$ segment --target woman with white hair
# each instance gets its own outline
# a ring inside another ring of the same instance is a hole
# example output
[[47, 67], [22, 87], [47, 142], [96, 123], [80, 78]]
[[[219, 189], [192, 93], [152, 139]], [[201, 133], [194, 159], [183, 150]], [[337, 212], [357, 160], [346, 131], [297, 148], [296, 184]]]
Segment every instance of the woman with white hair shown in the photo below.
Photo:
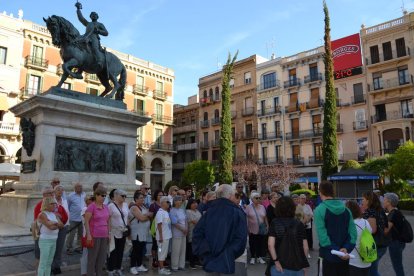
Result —
[[389, 252], [393, 268], [397, 276], [404, 276], [403, 259], [403, 251], [405, 248], [405, 242], [401, 241], [401, 233], [403, 228], [404, 218], [403, 214], [397, 208], [399, 197], [394, 193], [386, 193], [384, 196], [384, 207], [388, 213], [388, 228], [383, 232], [386, 234], [391, 233], [392, 240], [389, 246]]
[[112, 202], [108, 206], [110, 217], [110, 240], [109, 249], [110, 255], [107, 262], [108, 274], [109, 276], [117, 274], [117, 275], [122, 276], [123, 274], [121, 270], [124, 249], [126, 240], [128, 227], [128, 212], [129, 212], [127, 203], [125, 202], [126, 196], [126, 192], [120, 189], [116, 189], [114, 192], [114, 197]]
[[182, 209], [183, 202], [183, 198], [180, 196], [174, 196], [173, 201], [173, 205], [170, 211], [170, 216], [172, 227], [172, 238], [171, 261], [171, 267], [174, 272], [185, 269], [186, 245], [186, 237], [188, 230], [187, 218], [186, 213], [184, 209]]
[[265, 207], [261, 203], [261, 198], [260, 194], [256, 192], [251, 192], [251, 199], [252, 203], [246, 207], [245, 213], [246, 212], [248, 228], [249, 236], [249, 241], [251, 256], [250, 264], [254, 265], [256, 261], [261, 264], [265, 264], [266, 263], [263, 259], [266, 253], [265, 250], [265, 242], [268, 229], [268, 224]]

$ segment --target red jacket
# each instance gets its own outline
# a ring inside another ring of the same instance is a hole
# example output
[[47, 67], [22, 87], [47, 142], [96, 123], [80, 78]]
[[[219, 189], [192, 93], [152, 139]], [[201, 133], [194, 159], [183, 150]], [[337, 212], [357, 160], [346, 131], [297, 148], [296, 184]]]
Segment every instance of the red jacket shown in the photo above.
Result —
[[[67, 224], [66, 223], [68, 219], [68, 215], [65, 209], [60, 205], [59, 204], [55, 210], [55, 213], [60, 219], [63, 224]], [[43, 200], [40, 200], [36, 205], [34, 209], [34, 220], [36, 220], [41, 212], [41, 207]]]

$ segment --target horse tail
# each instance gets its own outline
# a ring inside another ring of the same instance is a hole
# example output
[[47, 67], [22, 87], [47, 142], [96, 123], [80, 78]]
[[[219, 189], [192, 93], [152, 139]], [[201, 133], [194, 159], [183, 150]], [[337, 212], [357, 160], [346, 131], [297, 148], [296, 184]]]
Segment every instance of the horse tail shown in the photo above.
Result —
[[124, 65], [122, 65], [122, 69], [120, 75], [119, 81], [120, 86], [117, 91], [116, 95], [116, 99], [121, 100], [125, 99], [124, 98], [124, 92], [126, 84], [127, 74], [126, 69]]

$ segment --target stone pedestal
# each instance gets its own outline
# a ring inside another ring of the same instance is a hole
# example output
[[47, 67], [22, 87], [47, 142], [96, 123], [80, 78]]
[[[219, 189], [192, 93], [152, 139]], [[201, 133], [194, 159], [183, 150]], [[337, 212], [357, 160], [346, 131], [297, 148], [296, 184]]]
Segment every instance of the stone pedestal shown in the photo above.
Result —
[[20, 225], [29, 225], [33, 218], [33, 208], [35, 204], [41, 197], [41, 191], [43, 187], [50, 186], [51, 178], [58, 177], [67, 192], [73, 191], [73, 182], [81, 182], [86, 192], [91, 191], [93, 183], [98, 181], [103, 182], [108, 189], [117, 187], [126, 190], [131, 193], [135, 190], [135, 169], [137, 128], [146, 124], [151, 118], [138, 115], [127, 110], [124, 103], [64, 89], [56, 88], [51, 88], [47, 93], [30, 98], [10, 109], [17, 117], [31, 119], [35, 126], [35, 142], [32, 154], [28, 157], [27, 150], [22, 149], [22, 168], [27, 161], [36, 161], [34, 172], [21, 173], [20, 180], [14, 187], [15, 192], [2, 195], [0, 199], [0, 221]]

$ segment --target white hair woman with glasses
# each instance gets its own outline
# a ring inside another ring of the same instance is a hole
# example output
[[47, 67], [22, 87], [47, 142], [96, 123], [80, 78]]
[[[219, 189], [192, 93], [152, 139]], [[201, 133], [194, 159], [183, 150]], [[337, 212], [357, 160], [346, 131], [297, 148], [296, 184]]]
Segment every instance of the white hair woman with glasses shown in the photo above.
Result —
[[127, 196], [125, 191], [119, 189], [115, 189], [114, 194], [113, 200], [108, 206], [110, 217], [110, 242], [109, 249], [110, 255], [107, 262], [107, 267], [109, 276], [117, 274], [117, 275], [122, 276], [123, 274], [121, 270], [122, 261], [124, 249], [125, 247], [126, 237], [129, 236], [127, 233], [129, 227], [128, 218], [128, 205], [125, 201]]
[[266, 255], [265, 246], [266, 237], [268, 229], [268, 224], [265, 207], [261, 203], [261, 198], [260, 194], [256, 192], [252, 192], [251, 197], [252, 203], [246, 207], [245, 213], [246, 211], [248, 229], [249, 235], [249, 241], [251, 256], [250, 264], [254, 265], [256, 261], [261, 264], [267, 263], [262, 259]]

